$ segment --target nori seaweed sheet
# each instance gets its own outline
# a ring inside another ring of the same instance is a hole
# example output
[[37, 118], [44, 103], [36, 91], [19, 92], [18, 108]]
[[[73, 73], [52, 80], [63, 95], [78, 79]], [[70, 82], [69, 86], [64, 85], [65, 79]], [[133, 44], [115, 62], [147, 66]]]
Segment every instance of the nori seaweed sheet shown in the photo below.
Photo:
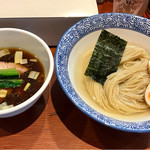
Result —
[[108, 75], [112, 73], [117, 71], [119, 65], [125, 48], [127, 43], [126, 41], [115, 35], [103, 29], [100, 35], [96, 44], [93, 52], [89, 63], [87, 68], [85, 72], [85, 75], [88, 76], [97, 82], [101, 83], [103, 85]]

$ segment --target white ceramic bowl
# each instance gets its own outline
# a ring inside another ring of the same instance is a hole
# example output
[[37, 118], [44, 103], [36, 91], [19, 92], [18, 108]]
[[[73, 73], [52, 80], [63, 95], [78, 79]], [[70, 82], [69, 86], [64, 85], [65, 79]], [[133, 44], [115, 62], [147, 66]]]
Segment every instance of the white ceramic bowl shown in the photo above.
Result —
[[[84, 96], [83, 92], [86, 92], [81, 84], [80, 75], [79, 71], [83, 69], [81, 67], [82, 59], [82, 53], [89, 49], [94, 49], [94, 46], [102, 29], [105, 29], [115, 34], [128, 41], [132, 41], [132, 42], [136, 43], [144, 48], [150, 53], [150, 20], [145, 18], [129, 14], [117, 13], [104, 13], [106, 14], [101, 14], [89, 17], [82, 20], [78, 22], [69, 29], [66, 32], [62, 37], [57, 47], [55, 55], [55, 67], [57, 76], [61, 86], [64, 91], [71, 101], [82, 111], [87, 115], [100, 123], [116, 129], [132, 132], [150, 132], [150, 111], [129, 116], [122, 115], [116, 114], [111, 114], [103, 110], [90, 100], [88, 96]], [[78, 66], [78, 71], [75, 71], [76, 65]]]
[[0, 28], [0, 48], [3, 47], [16, 47], [21, 48], [27, 50], [33, 54], [38, 57], [43, 65], [45, 72], [45, 79], [44, 83], [40, 89], [30, 98], [24, 102], [18, 105], [8, 109], [4, 110], [0, 110], [0, 118], [3, 118], [13, 116], [19, 114], [23, 112], [32, 106], [39, 98], [49, 83], [53, 73], [54, 66], [54, 62], [52, 54], [47, 44], [39, 37], [31, 32], [20, 29], [12, 28]]

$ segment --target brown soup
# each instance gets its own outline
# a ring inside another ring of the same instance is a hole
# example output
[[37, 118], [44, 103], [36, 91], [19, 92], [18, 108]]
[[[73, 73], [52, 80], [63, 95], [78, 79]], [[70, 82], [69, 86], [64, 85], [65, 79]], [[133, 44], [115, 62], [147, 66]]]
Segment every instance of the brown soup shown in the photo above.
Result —
[[[14, 63], [14, 59], [16, 51], [22, 51], [23, 53], [23, 58], [26, 58], [28, 61], [28, 63], [24, 64], [20, 64], [28, 69], [29, 70], [23, 73], [18, 77], [21, 79], [23, 79], [23, 81], [20, 87], [10, 88], [6, 88], [7, 92], [8, 90], [6, 97], [2, 98], [0, 98], [0, 103], [7, 102], [7, 105], [11, 105], [15, 106], [25, 101], [37, 92], [43, 84], [45, 79], [45, 75], [43, 66], [37, 57], [36, 57], [32, 54], [25, 50], [20, 49], [16, 48], [8, 48], [10, 52], [11, 53], [7, 55], [0, 58], [0, 62], [10, 62]], [[35, 71], [39, 72], [37, 79], [34, 79], [28, 78], [28, 76], [31, 71]], [[29, 88], [25, 91], [24, 92], [24, 87], [25, 87], [27, 83], [31, 83], [30, 84]], [[36, 62], [30, 61], [30, 59], [36, 59]]]

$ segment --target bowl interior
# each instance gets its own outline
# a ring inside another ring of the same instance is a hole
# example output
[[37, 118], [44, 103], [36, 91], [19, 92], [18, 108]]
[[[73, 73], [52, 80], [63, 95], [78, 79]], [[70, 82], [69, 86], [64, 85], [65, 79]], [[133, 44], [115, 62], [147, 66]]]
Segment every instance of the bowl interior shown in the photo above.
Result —
[[[93, 32], [85, 36], [80, 40], [79, 40], [73, 48], [69, 56], [68, 65], [68, 70], [70, 81], [72, 85], [75, 90], [79, 95], [83, 101], [98, 112], [99, 112], [107, 116], [120, 120], [133, 122], [140, 121], [150, 120], [150, 110], [146, 112], [132, 115], [125, 115], [113, 113], [109, 113], [104, 110], [92, 101], [87, 92], [83, 84], [83, 78], [85, 70], [87, 66], [84, 66], [82, 65], [84, 60], [83, 57], [87, 52], [88, 51], [93, 51], [94, 49], [94, 47], [97, 41], [97, 39], [100, 34], [101, 30], [99, 30], [94, 32]], [[150, 39], [149, 37], [138, 32], [126, 29], [111, 28], [106, 30], [108, 31], [126, 40], [126, 41], [130, 41], [142, 47], [150, 53], [150, 48], [149, 50], [150, 44]]]

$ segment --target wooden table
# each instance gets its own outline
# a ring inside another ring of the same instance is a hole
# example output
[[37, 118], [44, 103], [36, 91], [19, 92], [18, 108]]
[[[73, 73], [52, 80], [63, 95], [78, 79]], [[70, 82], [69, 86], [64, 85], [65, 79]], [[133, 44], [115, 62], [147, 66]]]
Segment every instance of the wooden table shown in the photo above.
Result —
[[[141, 134], [124, 132], [113, 129], [102, 125], [89, 118], [73, 105], [64, 93], [61, 88], [58, 82], [55, 72], [49, 85], [39, 100], [35, 105], [25, 112], [17, 116], [3, 119], [0, 119], [0, 149], [98, 149], [109, 149], [107, 148], [116, 149], [118, 148], [123, 149], [134, 149], [132, 148], [141, 149], [145, 149], [150, 147], [150, 133]], [[105, 4], [98, 5], [99, 13], [108, 12], [112, 12], [112, 3], [110, 2], [103, 3]], [[53, 56], [57, 47], [52, 47]], [[147, 13], [143, 17], [149, 17]]]

